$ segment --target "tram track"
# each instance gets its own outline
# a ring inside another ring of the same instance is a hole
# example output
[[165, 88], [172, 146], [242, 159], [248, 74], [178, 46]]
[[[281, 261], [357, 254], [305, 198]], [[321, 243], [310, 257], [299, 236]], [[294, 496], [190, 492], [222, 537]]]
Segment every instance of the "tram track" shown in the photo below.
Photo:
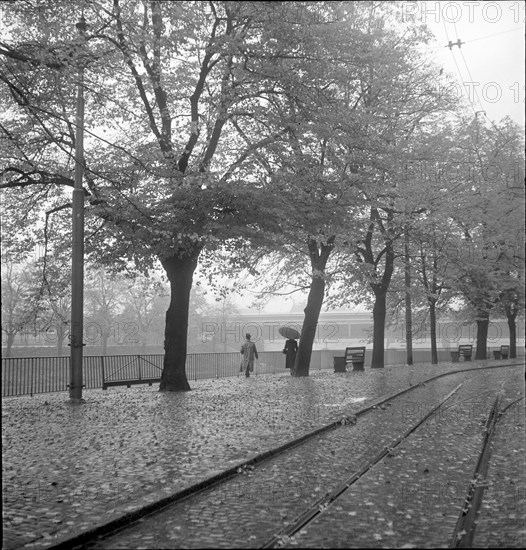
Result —
[[[313, 541], [309, 536], [308, 528], [326, 533], [331, 522], [326, 520], [331, 513], [330, 507], [340, 504], [339, 500], [354, 483], [358, 482], [375, 466], [386, 457], [390, 455], [392, 450], [405, 440], [427, 421], [458, 391], [462, 384], [460, 384], [423, 418], [392, 443], [391, 448], [386, 448], [332, 491], [316, 502], [300, 516], [265, 543], [260, 548], [291, 548], [304, 544], [302, 547], [341, 547], [330, 542], [326, 545], [329, 539], [318, 538]], [[512, 378], [510, 377], [502, 382], [485, 421], [483, 432], [483, 440], [477, 460], [475, 470], [468, 485], [468, 489], [463, 501], [458, 519], [450, 539], [449, 548], [471, 548], [484, 491], [487, 485], [486, 480], [491, 452], [491, 443], [496, 430], [497, 423], [511, 407], [524, 399], [524, 395], [508, 404], [503, 409], [499, 408], [503, 400], [503, 386]], [[323, 516], [326, 521], [318, 525], [315, 521]], [[467, 401], [463, 400], [451, 405], [453, 407]], [[374, 479], [366, 480], [366, 482], [374, 484]], [[411, 545], [407, 547], [417, 547], [421, 544]], [[346, 548], [362, 547], [351, 545]], [[378, 547], [374, 546], [364, 545], [363, 547]], [[396, 545], [386, 547], [401, 547]]]
[[[477, 372], [490, 369], [523, 366], [522, 362], [514, 364], [468, 368], [431, 377], [419, 384], [377, 399], [367, 406], [339, 420], [250, 459], [185, 490], [161, 499], [137, 511], [133, 512], [102, 525], [95, 526], [91, 529], [74, 537], [70, 537], [59, 541], [48, 548], [70, 548], [85, 547], [93, 541], [125, 529], [130, 524], [164, 509], [171, 504], [186, 500], [220, 483], [227, 483], [240, 474], [263, 464], [269, 460], [333, 430], [339, 426], [356, 423], [358, 418], [401, 396], [446, 376], [476, 371]], [[371, 464], [367, 464], [362, 468], [355, 472], [322, 498], [317, 500], [311, 508], [324, 509], [345, 490], [344, 485], [352, 484], [362, 477], [373, 466], [387, 456], [405, 439], [432, 416], [458, 389], [460, 385], [439, 404], [415, 425], [410, 428], [401, 436], [395, 439], [375, 456]], [[279, 537], [274, 537], [272, 541], [268, 541], [263, 547], [270, 547], [278, 542]], [[309, 514], [305, 513], [295, 523], [302, 522], [305, 526], [305, 520]], [[292, 526], [288, 526], [283, 536], [290, 536]], [[301, 524], [295, 532], [301, 529]]]
[[316, 502], [297, 519], [291, 524], [283, 529], [260, 548], [272, 548], [283, 545], [283, 541], [287, 541], [297, 533], [304, 527], [310, 523], [321, 513], [336, 501], [340, 495], [344, 493], [349, 487], [360, 479], [373, 467], [387, 456], [425, 422], [457, 392], [461, 388], [463, 384], [459, 384], [455, 389], [448, 393], [444, 399], [437, 405], [431, 409], [428, 413], [401, 436], [392, 441], [391, 445], [383, 449], [371, 460], [367, 462], [332, 491]]
[[[491, 408], [484, 430], [484, 439], [470, 487], [465, 499], [465, 505], [461, 512], [451, 539], [450, 548], [470, 548], [472, 543], [476, 527], [476, 518], [482, 502], [483, 494], [486, 485], [484, 481], [487, 475], [489, 464], [491, 444], [496, 428], [496, 424], [507, 411], [512, 406], [525, 398], [524, 396], [514, 400], [501, 410], [499, 406], [502, 399], [502, 391], [499, 391]], [[260, 548], [270, 548], [281, 547], [288, 543], [301, 530], [314, 521], [316, 517], [323, 513], [352, 485], [360, 479], [372, 468], [389, 454], [423, 424], [459, 390], [463, 384], [459, 384], [455, 389], [404, 434], [392, 442], [391, 447], [386, 447], [375, 457], [364, 465], [340, 484], [340, 485], [317, 501], [292, 523], [284, 528]], [[507, 380], [500, 385], [502, 387]]]
[[465, 502], [465, 506], [460, 513], [459, 518], [451, 539], [450, 548], [471, 548], [476, 530], [477, 520], [483, 499], [484, 492], [487, 486], [486, 480], [489, 467], [489, 462], [491, 455], [491, 446], [495, 433], [497, 424], [512, 406], [525, 399], [524, 395], [508, 404], [504, 409], [498, 410], [502, 399], [502, 392], [499, 392], [496, 398], [486, 424], [484, 440], [475, 470]]

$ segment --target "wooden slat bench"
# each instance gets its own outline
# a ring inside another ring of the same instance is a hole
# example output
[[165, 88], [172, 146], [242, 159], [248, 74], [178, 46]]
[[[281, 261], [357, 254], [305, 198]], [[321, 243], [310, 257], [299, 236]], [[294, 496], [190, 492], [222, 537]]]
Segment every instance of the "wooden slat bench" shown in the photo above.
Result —
[[473, 354], [473, 346], [470, 344], [461, 344], [458, 348], [458, 352], [463, 358], [464, 356], [464, 361], [471, 361], [471, 357]]
[[471, 345], [459, 345], [459, 349], [458, 350], [459, 356], [463, 356], [464, 357], [464, 361], [471, 361], [471, 359], [473, 352], [473, 346]]
[[345, 351], [345, 363], [351, 363], [353, 367], [353, 370], [357, 370], [364, 371], [364, 366], [366, 347], [347, 347]]
[[508, 359], [509, 355], [509, 345], [501, 345], [500, 347], [500, 351], [502, 359]]
[[471, 345], [459, 345], [458, 351], [451, 351], [451, 358], [452, 362], [459, 362], [460, 356], [464, 357], [464, 361], [471, 361], [473, 346]]

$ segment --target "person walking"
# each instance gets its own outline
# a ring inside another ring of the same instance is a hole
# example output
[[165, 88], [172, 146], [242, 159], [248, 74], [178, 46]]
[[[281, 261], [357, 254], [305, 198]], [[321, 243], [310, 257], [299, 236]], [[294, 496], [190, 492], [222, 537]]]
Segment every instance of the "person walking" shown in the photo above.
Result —
[[297, 341], [294, 339], [287, 339], [284, 347], [283, 352], [286, 356], [286, 368], [291, 369], [291, 373], [294, 366], [295, 359], [298, 347]]
[[243, 355], [242, 364], [245, 371], [245, 376], [248, 377], [250, 376], [250, 372], [253, 372], [254, 368], [254, 360], [258, 358], [258, 354], [257, 349], [255, 343], [251, 341], [251, 335], [248, 333], [245, 335], [246, 339], [241, 348], [240, 353]]

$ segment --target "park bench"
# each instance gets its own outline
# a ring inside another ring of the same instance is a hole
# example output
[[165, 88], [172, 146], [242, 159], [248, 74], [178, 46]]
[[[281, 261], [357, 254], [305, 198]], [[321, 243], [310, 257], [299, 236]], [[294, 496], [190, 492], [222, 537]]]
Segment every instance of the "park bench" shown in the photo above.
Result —
[[459, 355], [464, 357], [465, 362], [466, 361], [471, 361], [473, 346], [471, 345], [459, 345]]
[[464, 361], [471, 361], [473, 346], [470, 344], [466, 344], [464, 345], [459, 345], [458, 350], [459, 351], [451, 352], [451, 356], [452, 362], [459, 362], [460, 356], [464, 357]]
[[501, 345], [499, 350], [495, 350], [493, 351], [494, 359], [508, 359], [509, 355], [509, 345]]
[[108, 387], [113, 386], [127, 386], [129, 389], [131, 385], [142, 384], [147, 384], [151, 387], [153, 383], [160, 383], [160, 377], [158, 378], [131, 379], [127, 380], [104, 380], [102, 386], [102, 390], [107, 390]]
[[345, 363], [351, 363], [354, 370], [364, 371], [364, 366], [366, 346], [362, 347], [346, 347], [345, 354]]

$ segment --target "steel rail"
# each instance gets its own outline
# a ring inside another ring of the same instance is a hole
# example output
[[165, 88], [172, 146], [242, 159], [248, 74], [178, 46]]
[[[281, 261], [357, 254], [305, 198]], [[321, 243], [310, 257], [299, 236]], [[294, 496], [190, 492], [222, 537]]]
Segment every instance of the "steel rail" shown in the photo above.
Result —
[[403, 434], [393, 441], [391, 445], [385, 448], [376, 455], [373, 459], [369, 460], [361, 467], [333, 490], [325, 495], [317, 501], [293, 522], [284, 528], [277, 534], [264, 544], [261, 548], [273, 548], [277, 545], [280, 546], [304, 527], [313, 521], [317, 516], [323, 512], [341, 495], [350, 487], [362, 477], [374, 466], [387, 456], [401, 443], [423, 424], [462, 387], [463, 382], [450, 391], [446, 396], [439, 404], [434, 407], [422, 418]]
[[487, 486], [486, 479], [489, 468], [489, 460], [491, 456], [491, 445], [496, 429], [497, 422], [503, 417], [510, 407], [524, 399], [524, 395], [508, 404], [503, 410], [499, 410], [502, 397], [502, 387], [494, 402], [487, 419], [484, 434], [485, 434], [480, 453], [465, 501], [465, 505], [458, 518], [449, 546], [451, 548], [471, 548], [477, 525], [477, 518], [483, 499], [484, 491]]

